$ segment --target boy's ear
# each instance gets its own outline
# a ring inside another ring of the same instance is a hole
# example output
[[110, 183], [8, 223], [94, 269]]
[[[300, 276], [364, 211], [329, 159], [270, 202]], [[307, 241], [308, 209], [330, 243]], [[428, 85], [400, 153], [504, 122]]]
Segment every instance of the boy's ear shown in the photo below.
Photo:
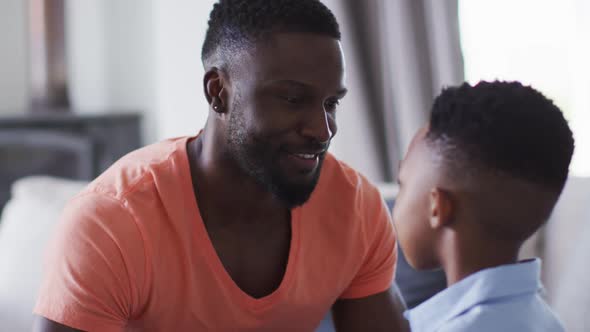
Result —
[[430, 193], [430, 209], [429, 213], [430, 225], [433, 229], [438, 229], [450, 225], [452, 221], [453, 207], [452, 201], [449, 193], [446, 191], [439, 188], [433, 188]]

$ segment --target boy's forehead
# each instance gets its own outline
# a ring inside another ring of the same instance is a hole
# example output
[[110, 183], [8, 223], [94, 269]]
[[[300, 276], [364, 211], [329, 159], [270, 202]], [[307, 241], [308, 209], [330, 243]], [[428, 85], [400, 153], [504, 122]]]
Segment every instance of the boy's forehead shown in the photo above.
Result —
[[436, 185], [444, 174], [444, 165], [441, 164], [440, 160], [440, 156], [436, 150], [429, 144], [427, 142], [428, 127], [422, 127], [415, 135], [406, 154], [405, 158], [401, 161], [399, 170], [400, 176], [403, 172], [405, 176], [422, 178], [422, 180], [430, 179], [432, 185]]
[[421, 164], [421, 160], [418, 160], [423, 158], [419, 156], [424, 153], [424, 149], [422, 145], [426, 132], [422, 129], [418, 130], [411, 141], [404, 158], [400, 161], [398, 169], [400, 174], [402, 173], [411, 172], [415, 169], [417, 165]]
[[428, 127], [421, 127], [416, 133], [410, 143], [408, 150], [404, 159], [405, 160], [409, 158], [412, 155], [416, 154], [417, 150], [420, 148], [426, 137], [426, 135], [428, 131]]
[[419, 145], [426, 137], [427, 132], [428, 134], [428, 127], [423, 127], [419, 129], [418, 130], [412, 139], [408, 148], [408, 152], [412, 151], [410, 150], [415, 150], [417, 145]]

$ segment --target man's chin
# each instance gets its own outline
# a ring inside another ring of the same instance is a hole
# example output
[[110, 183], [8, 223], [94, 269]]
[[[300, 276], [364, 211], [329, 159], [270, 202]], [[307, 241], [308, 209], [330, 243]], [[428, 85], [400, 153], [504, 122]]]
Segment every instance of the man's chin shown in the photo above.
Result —
[[280, 200], [285, 203], [288, 207], [292, 208], [300, 206], [307, 202], [315, 189], [318, 181], [318, 175], [314, 175], [298, 182], [297, 183], [280, 181], [276, 182], [272, 189], [273, 194]]
[[290, 208], [294, 208], [302, 205], [307, 202], [315, 189], [319, 179], [324, 157], [321, 157], [318, 164], [313, 170], [308, 171], [304, 171], [294, 168], [287, 164], [283, 163], [279, 163], [275, 169], [270, 174], [269, 180], [266, 184], [275, 197], [281, 201]]

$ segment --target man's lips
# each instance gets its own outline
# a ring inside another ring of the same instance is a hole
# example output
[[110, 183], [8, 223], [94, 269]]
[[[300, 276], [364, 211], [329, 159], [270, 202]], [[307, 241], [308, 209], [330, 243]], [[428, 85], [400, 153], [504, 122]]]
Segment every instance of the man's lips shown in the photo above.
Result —
[[298, 170], [305, 172], [310, 172], [314, 170], [318, 166], [319, 162], [320, 156], [326, 152], [325, 150], [320, 150], [318, 151], [292, 152], [288, 152], [287, 155], [290, 163], [294, 165]]
[[299, 153], [294, 153], [295, 156], [304, 159], [313, 159], [317, 158], [319, 154], [300, 153]]

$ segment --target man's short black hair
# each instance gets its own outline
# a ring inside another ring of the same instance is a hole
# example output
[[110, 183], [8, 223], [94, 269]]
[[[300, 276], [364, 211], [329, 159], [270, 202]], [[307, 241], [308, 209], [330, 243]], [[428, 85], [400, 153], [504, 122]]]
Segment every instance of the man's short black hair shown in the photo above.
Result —
[[452, 160], [456, 163], [466, 163], [463, 168], [480, 167], [531, 182], [553, 191], [561, 192], [567, 178], [569, 166], [574, 149], [574, 140], [568, 124], [559, 108], [550, 100], [533, 88], [517, 82], [481, 82], [474, 86], [465, 83], [461, 86], [444, 89], [433, 104], [427, 141], [437, 144], [447, 160]]
[[202, 60], [204, 61], [208, 58], [220, 47], [229, 50], [234, 50], [238, 47], [254, 41], [268, 33], [275, 32], [292, 32], [313, 33], [328, 36], [340, 40], [341, 36], [338, 23], [332, 12], [318, 0], [219, 0], [214, 6], [211, 12], [204, 44], [202, 50]]

